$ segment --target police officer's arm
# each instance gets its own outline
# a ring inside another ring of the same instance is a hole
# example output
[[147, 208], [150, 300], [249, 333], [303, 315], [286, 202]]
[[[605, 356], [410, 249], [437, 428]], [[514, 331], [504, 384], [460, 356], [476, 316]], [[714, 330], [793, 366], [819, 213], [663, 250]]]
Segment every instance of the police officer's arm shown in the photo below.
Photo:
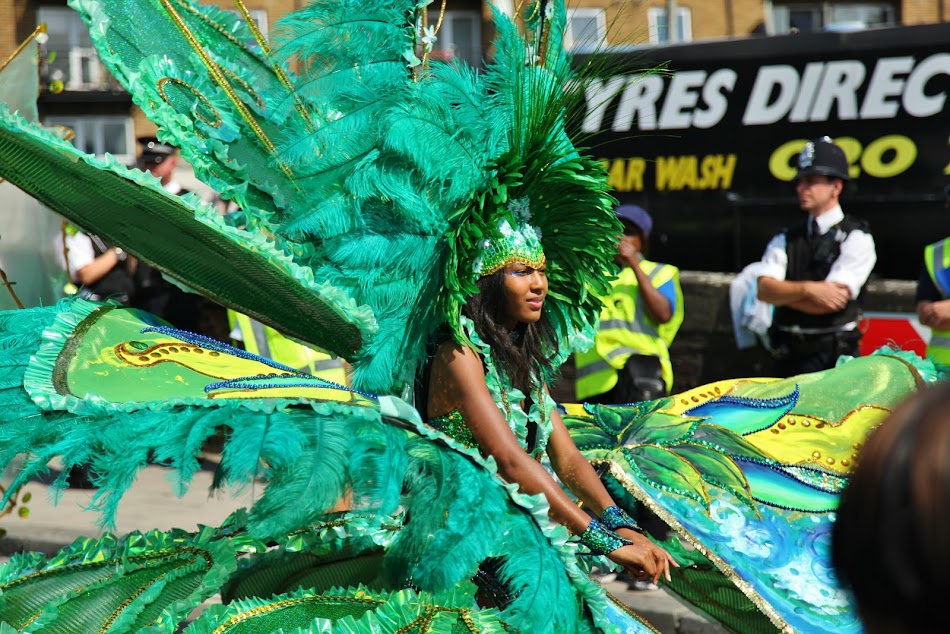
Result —
[[619, 254], [624, 263], [632, 269], [637, 279], [639, 292], [643, 300], [644, 305], [649, 315], [656, 323], [663, 324], [669, 322], [673, 315], [672, 303], [658, 289], [654, 287], [649, 277], [645, 274], [640, 266], [640, 256], [631, 236], [624, 236], [618, 248]]
[[821, 281], [797, 281], [779, 280], [766, 276], [758, 277], [758, 292], [757, 296], [759, 300], [776, 306], [788, 307], [809, 314], [828, 314], [840, 311], [845, 307], [850, 298], [850, 291], [847, 286], [835, 282]]
[[117, 249], [109, 249], [96, 257], [88, 264], [75, 272], [76, 281], [83, 285], [89, 285], [94, 284], [100, 280], [119, 264], [120, 261]]
[[836, 312], [844, 308], [850, 295], [846, 286], [834, 282], [820, 281], [790, 281], [785, 279], [788, 262], [786, 247], [786, 237], [784, 232], [774, 236], [767, 246], [761, 261], [762, 274], [757, 278], [757, 298], [761, 301], [777, 306], [784, 306], [809, 314], [826, 314]]

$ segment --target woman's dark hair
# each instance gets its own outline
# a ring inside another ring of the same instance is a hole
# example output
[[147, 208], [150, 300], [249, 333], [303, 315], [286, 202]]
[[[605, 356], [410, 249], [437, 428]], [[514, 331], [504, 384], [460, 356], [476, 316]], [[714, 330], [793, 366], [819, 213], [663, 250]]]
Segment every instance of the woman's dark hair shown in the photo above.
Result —
[[908, 399], [873, 433], [858, 457], [859, 463], [842, 498], [833, 532], [832, 553], [833, 564], [844, 584], [852, 589], [860, 615], [869, 634], [946, 632], [944, 601], [950, 593], [950, 479], [950, 383], [941, 383]]
[[[550, 381], [553, 376], [552, 360], [557, 353], [557, 337], [543, 310], [539, 322], [519, 324], [514, 333], [504, 329], [506, 300], [504, 280], [505, 270], [501, 269], [493, 274], [480, 278], [477, 283], [479, 292], [470, 298], [463, 309], [463, 313], [473, 321], [476, 332], [491, 349], [494, 361], [499, 364], [517, 388], [528, 394], [538, 381]], [[534, 381], [531, 376], [541, 373]]]

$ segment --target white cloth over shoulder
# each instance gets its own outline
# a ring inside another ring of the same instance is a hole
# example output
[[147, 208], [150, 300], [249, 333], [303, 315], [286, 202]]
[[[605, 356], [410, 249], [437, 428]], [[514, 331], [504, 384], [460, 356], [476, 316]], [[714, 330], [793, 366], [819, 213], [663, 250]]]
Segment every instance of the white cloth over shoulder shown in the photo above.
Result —
[[763, 262], [755, 262], [746, 266], [734, 279], [730, 285], [730, 307], [737, 346], [740, 350], [754, 347], [760, 340], [767, 349], [770, 343], [768, 332], [772, 322], [774, 307], [757, 299], [757, 279], [768, 271], [768, 265]]

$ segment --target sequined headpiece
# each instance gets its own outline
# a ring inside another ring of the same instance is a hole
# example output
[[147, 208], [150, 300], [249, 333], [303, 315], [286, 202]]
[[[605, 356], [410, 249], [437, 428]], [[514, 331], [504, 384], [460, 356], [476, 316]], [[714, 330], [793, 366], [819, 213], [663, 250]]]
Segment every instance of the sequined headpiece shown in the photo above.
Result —
[[509, 202], [508, 209], [511, 213], [511, 217], [502, 217], [498, 223], [496, 235], [483, 241], [473, 267], [476, 274], [481, 277], [491, 275], [511, 263], [519, 262], [533, 268], [541, 268], [546, 262], [544, 251], [540, 241], [541, 233], [539, 229], [529, 224], [530, 215], [528, 199], [524, 198]]

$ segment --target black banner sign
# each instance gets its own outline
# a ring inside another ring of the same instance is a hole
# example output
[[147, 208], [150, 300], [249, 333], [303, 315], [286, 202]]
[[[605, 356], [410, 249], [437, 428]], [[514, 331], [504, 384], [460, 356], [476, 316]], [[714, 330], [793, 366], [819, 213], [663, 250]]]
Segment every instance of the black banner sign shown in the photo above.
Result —
[[[732, 271], [759, 258], [770, 236], [783, 226], [802, 221], [793, 186], [795, 159], [807, 140], [827, 135], [838, 141], [848, 156], [852, 181], [841, 198], [844, 211], [868, 219], [878, 247], [878, 276], [916, 279], [924, 245], [950, 235], [950, 210], [946, 205], [950, 172], [950, 24], [850, 32], [745, 39], [606, 53], [579, 61], [591, 68], [607, 69], [582, 81], [583, 103], [574, 118], [578, 141], [604, 162], [618, 200], [641, 204], [654, 215], [653, 257], [690, 269]], [[667, 70], [652, 70], [664, 63]]]

